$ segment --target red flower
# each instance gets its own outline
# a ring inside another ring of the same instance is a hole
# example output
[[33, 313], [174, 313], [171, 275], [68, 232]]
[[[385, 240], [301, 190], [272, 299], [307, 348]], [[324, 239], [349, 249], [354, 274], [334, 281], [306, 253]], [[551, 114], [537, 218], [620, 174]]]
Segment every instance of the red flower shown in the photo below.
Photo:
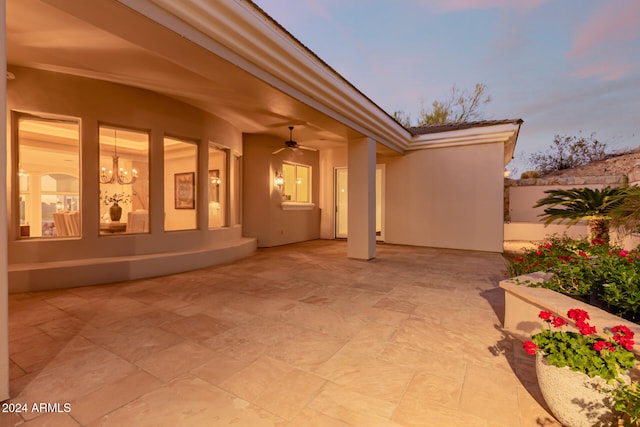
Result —
[[618, 254], [619, 257], [623, 257], [623, 258], [627, 256], [629, 252], [625, 250], [621, 250]]
[[560, 327], [567, 324], [567, 323], [564, 318], [558, 317], [554, 317], [552, 321], [553, 326], [556, 327]]
[[613, 326], [612, 331], [616, 334], [621, 334], [627, 337], [632, 338], [634, 337], [635, 333], [626, 326], [623, 325]]
[[568, 312], [568, 317], [573, 320], [577, 322], [576, 323], [580, 322], [581, 323], [590, 318], [588, 314], [589, 313], [584, 310], [580, 309], [570, 309]]
[[543, 253], [541, 250], [537, 250], [536, 253], [536, 255], [540, 256], [544, 254]]
[[524, 258], [520, 257], [516, 257], [515, 260], [515, 261], [519, 263], [523, 263], [524, 262]]
[[584, 335], [596, 334], [597, 332], [596, 327], [590, 325], [585, 322], [580, 325], [576, 324], [580, 329], [581, 334]]
[[628, 350], [632, 350], [635, 343], [633, 339], [635, 334], [627, 327], [623, 325], [619, 325], [612, 328], [612, 331], [614, 334], [612, 338], [621, 346]]
[[549, 242], [548, 242], [545, 244], [545, 248], [550, 249], [552, 248], [552, 244]]
[[551, 318], [553, 314], [551, 311], [543, 311], [545, 310], [541, 311], [540, 312], [538, 316], [538, 317], [545, 321], [550, 321]]
[[538, 347], [535, 343], [531, 341], [528, 341], [523, 343], [523, 347], [526, 352], [531, 355], [535, 354]]
[[603, 351], [601, 350], [615, 351], [615, 349], [611, 343], [607, 341], [597, 341], [594, 345], [594, 349], [597, 351]]
[[591, 241], [591, 245], [595, 246], [604, 245], [604, 240], [600, 238], [596, 238]]

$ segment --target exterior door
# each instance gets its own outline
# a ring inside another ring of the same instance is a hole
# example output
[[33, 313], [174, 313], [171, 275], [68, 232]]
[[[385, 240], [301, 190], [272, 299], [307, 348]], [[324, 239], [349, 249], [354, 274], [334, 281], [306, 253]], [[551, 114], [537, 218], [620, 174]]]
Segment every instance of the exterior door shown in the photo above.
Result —
[[[348, 168], [335, 168], [335, 238], [347, 238], [348, 202]], [[376, 165], [376, 240], [384, 241], [384, 165]]]

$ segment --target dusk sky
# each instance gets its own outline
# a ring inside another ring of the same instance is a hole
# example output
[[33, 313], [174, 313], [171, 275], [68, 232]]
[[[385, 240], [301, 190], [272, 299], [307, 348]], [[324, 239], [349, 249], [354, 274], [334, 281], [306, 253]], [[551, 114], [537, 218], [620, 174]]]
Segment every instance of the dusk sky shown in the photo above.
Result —
[[261, 8], [322, 59], [388, 113], [403, 109], [415, 120], [423, 104], [428, 108], [432, 101], [445, 99], [454, 84], [459, 88], [472, 91], [476, 82], [485, 84], [492, 99], [484, 108], [486, 119], [505, 119], [520, 118], [524, 120], [513, 162], [507, 167], [520, 173], [527, 169], [529, 154], [546, 149], [552, 143], [554, 135], [587, 135], [593, 134], [612, 151], [640, 147], [640, 0], [254, 0]]

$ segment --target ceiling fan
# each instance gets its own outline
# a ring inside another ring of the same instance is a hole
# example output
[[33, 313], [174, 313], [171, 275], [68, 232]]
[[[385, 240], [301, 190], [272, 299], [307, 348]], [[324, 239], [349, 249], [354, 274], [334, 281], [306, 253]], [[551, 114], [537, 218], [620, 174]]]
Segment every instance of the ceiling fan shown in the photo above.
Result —
[[289, 125], [290, 135], [290, 139], [284, 142], [285, 147], [280, 148], [272, 153], [274, 155], [284, 150], [289, 149], [301, 155], [302, 154], [301, 149], [305, 150], [314, 151], [318, 151], [317, 149], [300, 145], [292, 139], [292, 132], [294, 127]]

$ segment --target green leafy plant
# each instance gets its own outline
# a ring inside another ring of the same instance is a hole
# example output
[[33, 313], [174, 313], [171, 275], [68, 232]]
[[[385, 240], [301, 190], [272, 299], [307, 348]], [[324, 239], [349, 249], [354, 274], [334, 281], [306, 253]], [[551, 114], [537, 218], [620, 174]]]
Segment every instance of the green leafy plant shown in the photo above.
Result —
[[538, 316], [547, 324], [547, 328], [532, 336], [532, 340], [523, 344], [525, 351], [530, 354], [540, 353], [545, 356], [549, 365], [560, 367], [568, 367], [574, 371], [581, 372], [591, 377], [598, 376], [608, 381], [619, 379], [620, 374], [634, 367], [635, 363], [635, 356], [632, 351], [634, 344], [634, 332], [624, 325], [613, 326], [610, 330], [606, 330], [606, 339], [597, 334], [596, 327], [588, 324], [589, 314], [584, 310], [574, 308], [568, 311], [567, 316], [573, 323], [578, 332], [565, 329], [569, 324], [565, 318], [555, 315], [550, 311], [541, 311]]
[[622, 386], [613, 390], [614, 398], [614, 409], [621, 416], [623, 426], [640, 426], [640, 383], [634, 382], [629, 385]]
[[561, 222], [566, 221], [571, 225], [583, 220], [589, 220], [590, 237], [601, 239], [608, 243], [609, 239], [609, 223], [612, 211], [621, 206], [628, 192], [630, 191], [628, 187], [607, 187], [600, 189], [585, 188], [561, 189], [555, 189], [544, 191], [547, 196], [537, 201], [534, 208], [547, 206], [541, 216], [547, 225], [555, 221]]
[[638, 248], [628, 251], [616, 246], [609, 245], [602, 239], [594, 239], [590, 242], [562, 237], [553, 236], [536, 248], [525, 251], [521, 256], [513, 257], [509, 265], [509, 272], [513, 277], [537, 271], [544, 271], [553, 273], [552, 277], [544, 282], [530, 285], [546, 288], [595, 304], [609, 312], [633, 321], [640, 319], [640, 252]]

